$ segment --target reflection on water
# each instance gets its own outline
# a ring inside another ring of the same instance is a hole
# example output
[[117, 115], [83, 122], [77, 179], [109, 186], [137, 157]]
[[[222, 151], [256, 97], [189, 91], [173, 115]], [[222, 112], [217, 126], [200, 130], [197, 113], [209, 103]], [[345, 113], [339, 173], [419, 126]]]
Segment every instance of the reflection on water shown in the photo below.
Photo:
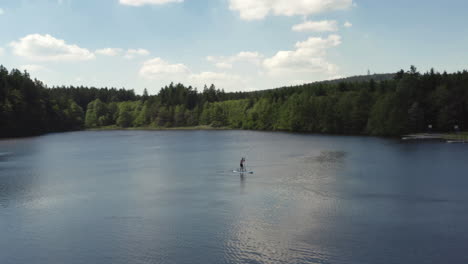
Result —
[[324, 163], [328, 163], [333, 164], [343, 163], [344, 159], [346, 155], [346, 152], [342, 151], [321, 151], [320, 155], [316, 156], [317, 157], [312, 157], [311, 161], [315, 161], [322, 164]]
[[[0, 259], [1, 263], [295, 263], [468, 263], [468, 258], [465, 253], [468, 242], [467, 177], [467, 146], [436, 143], [404, 144], [394, 140], [358, 137], [342, 137], [242, 131], [111, 131], [107, 132], [79, 132], [47, 135], [43, 137], [0, 141]], [[254, 174], [231, 173], [242, 156], [246, 156], [247, 164]]]

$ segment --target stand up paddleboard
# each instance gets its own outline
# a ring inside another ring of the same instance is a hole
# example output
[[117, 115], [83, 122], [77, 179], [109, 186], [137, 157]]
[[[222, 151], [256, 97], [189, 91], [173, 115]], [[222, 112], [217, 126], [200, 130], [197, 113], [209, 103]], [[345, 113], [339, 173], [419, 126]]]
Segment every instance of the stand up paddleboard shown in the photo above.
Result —
[[235, 173], [246, 174], [253, 174], [253, 171], [247, 171], [234, 170], [231, 172]]

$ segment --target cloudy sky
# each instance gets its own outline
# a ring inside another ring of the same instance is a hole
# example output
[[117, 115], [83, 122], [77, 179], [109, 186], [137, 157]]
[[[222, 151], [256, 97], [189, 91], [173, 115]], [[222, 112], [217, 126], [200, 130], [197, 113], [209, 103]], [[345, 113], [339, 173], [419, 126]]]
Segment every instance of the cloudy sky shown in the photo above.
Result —
[[0, 63], [8, 68], [26, 69], [33, 76], [50, 85], [82, 85], [102, 87], [124, 87], [140, 93], [147, 87], [151, 94], [172, 81], [202, 88], [204, 84], [213, 84], [228, 91], [255, 90], [354, 75], [366, 74], [368, 69], [373, 73], [394, 72], [413, 64], [423, 71], [433, 67], [437, 70], [451, 72], [468, 68], [468, 1], [404, 0], [383, 1], [377, 0], [98, 0], [0, 0]]

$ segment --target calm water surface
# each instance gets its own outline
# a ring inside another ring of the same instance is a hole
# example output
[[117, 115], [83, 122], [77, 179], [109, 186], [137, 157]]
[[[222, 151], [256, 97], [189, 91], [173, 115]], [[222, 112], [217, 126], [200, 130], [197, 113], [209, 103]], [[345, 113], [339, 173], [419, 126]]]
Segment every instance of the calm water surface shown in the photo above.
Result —
[[[78, 132], [46, 135], [41, 137], [0, 141], [0, 264], [37, 263], [293, 263], [468, 263], [468, 145], [436, 143], [405, 143], [395, 140], [374, 138], [323, 136], [241, 131], [109, 131], [105, 132]], [[237, 168], [241, 156], [247, 156], [247, 166], [256, 173], [241, 177], [231, 171]]]

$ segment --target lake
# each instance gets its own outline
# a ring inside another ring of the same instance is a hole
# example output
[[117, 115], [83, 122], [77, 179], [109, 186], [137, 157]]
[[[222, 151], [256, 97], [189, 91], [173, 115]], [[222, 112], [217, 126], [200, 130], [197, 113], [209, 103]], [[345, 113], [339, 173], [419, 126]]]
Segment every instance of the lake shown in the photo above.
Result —
[[[242, 131], [85, 131], [54, 134], [31, 138], [0, 140], [0, 264], [33, 263], [68, 263], [355, 263], [468, 263], [468, 145], [436, 142], [404, 142], [392, 139]], [[246, 166], [255, 173], [242, 176], [231, 171], [237, 169], [242, 156], [246, 156]]]

